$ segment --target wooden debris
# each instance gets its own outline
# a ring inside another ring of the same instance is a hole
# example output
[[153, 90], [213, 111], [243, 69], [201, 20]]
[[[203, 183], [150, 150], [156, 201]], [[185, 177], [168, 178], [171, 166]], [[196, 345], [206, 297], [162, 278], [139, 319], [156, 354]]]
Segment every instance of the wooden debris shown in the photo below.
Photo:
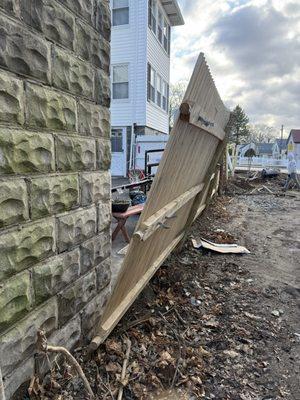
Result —
[[121, 386], [119, 390], [118, 396], [118, 400], [122, 400], [123, 396], [123, 392], [124, 388], [128, 383], [128, 379], [126, 379], [126, 375], [127, 367], [129, 360], [130, 353], [131, 349], [131, 342], [128, 338], [126, 341], [127, 347], [127, 349], [123, 364], [121, 376]]

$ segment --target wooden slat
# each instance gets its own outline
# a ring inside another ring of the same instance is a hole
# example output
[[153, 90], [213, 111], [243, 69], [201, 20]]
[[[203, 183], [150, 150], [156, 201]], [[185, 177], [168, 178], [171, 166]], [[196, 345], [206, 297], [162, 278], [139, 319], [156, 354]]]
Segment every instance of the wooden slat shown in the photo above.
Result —
[[140, 229], [133, 234], [141, 240], [147, 240], [156, 230], [160, 229], [163, 225], [167, 223], [170, 218], [175, 217], [176, 212], [199, 193], [203, 188], [205, 184], [200, 184], [190, 189], [168, 204], [158, 211], [145, 221], [140, 224], [139, 228]]

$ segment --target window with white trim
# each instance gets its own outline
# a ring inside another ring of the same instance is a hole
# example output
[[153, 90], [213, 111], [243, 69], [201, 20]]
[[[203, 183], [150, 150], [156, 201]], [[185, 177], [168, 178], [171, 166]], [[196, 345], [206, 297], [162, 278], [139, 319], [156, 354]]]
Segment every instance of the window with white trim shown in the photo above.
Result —
[[148, 75], [147, 79], [148, 83], [148, 101], [150, 101], [155, 102], [156, 94], [156, 73], [155, 71], [149, 63], [148, 64]]
[[121, 128], [112, 128], [111, 133], [111, 149], [112, 153], [118, 153], [123, 152], [123, 129]]
[[157, 75], [157, 89], [156, 104], [160, 107], [162, 107], [162, 95], [163, 85], [163, 81], [160, 75], [158, 73]]
[[157, 34], [159, 42], [162, 44], [163, 44], [163, 31], [164, 21], [162, 12], [159, 9], [158, 14], [158, 30]]
[[152, 30], [156, 35], [157, 29], [157, 10], [158, 12], [157, 0], [149, 0], [149, 26]]
[[168, 100], [169, 94], [169, 87], [167, 83], [168, 82], [163, 81], [163, 88], [162, 103], [162, 107], [167, 113], [168, 109], [168, 104], [169, 98]]
[[116, 65], [112, 67], [112, 98], [115, 99], [128, 99], [129, 97], [129, 73], [128, 68], [129, 70], [128, 64], [123, 64], [125, 65]]
[[170, 27], [166, 20], [164, 20], [163, 35], [163, 45], [165, 50], [169, 55], [170, 49]]
[[124, 25], [128, 25], [129, 23], [129, 0], [113, 0], [112, 15], [112, 25], [115, 26]]

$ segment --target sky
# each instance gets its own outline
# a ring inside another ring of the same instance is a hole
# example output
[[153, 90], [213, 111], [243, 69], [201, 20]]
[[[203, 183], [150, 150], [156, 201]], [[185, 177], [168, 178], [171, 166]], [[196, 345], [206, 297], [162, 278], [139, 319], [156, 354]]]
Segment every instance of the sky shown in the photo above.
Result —
[[185, 20], [185, 25], [173, 29], [172, 48], [171, 83], [189, 79], [199, 53], [203, 51], [220, 94], [227, 107], [234, 108], [236, 104], [240, 104], [248, 115], [252, 124], [265, 124], [273, 127], [279, 131], [283, 123], [286, 137], [292, 128], [300, 128], [300, 0], [178, 0]]

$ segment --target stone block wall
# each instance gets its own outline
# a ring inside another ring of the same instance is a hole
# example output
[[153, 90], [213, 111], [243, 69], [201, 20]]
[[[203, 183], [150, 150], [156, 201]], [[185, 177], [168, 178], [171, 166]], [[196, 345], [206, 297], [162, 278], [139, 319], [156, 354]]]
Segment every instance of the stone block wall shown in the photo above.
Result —
[[109, 75], [110, 53], [110, 11], [109, 0], [0, 0], [0, 399], [2, 383], [5, 389], [6, 400], [33, 374], [36, 333], [41, 328], [46, 331], [50, 342], [71, 348], [82, 338], [90, 338], [109, 295], [110, 271], [110, 159], [110, 88]]

